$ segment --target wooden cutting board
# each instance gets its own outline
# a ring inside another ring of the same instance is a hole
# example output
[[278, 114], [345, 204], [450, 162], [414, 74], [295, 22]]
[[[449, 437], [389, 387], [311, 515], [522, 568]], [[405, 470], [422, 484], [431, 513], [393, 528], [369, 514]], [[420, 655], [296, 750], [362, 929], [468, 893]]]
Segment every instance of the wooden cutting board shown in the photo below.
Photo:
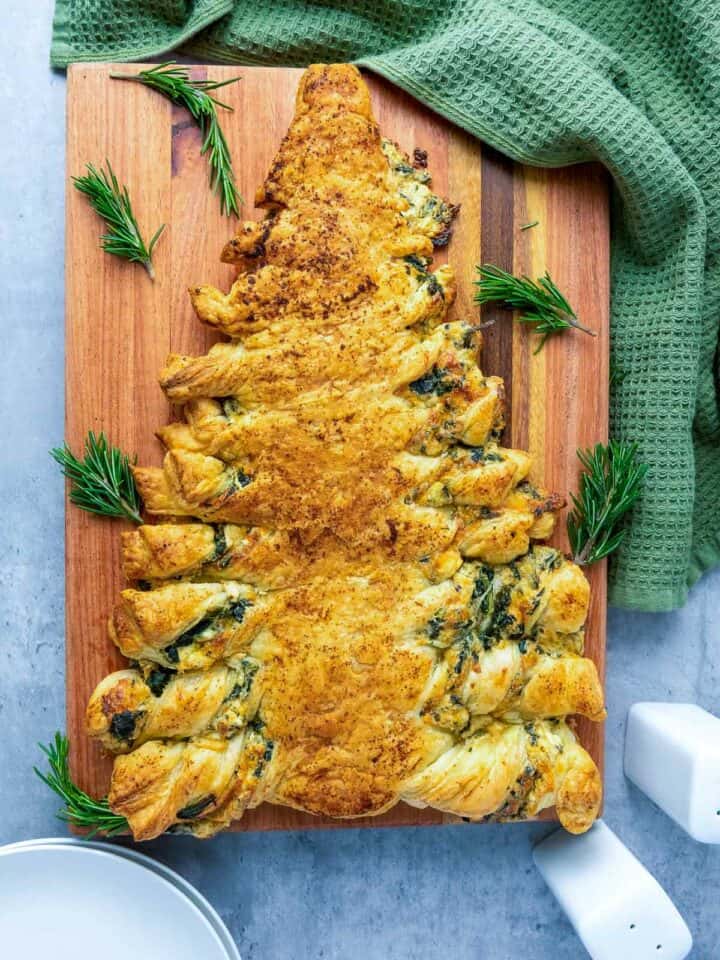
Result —
[[[154, 257], [157, 278], [153, 284], [143, 269], [105, 254], [97, 244], [102, 223], [67, 179], [66, 244], [66, 439], [75, 451], [80, 449], [87, 430], [105, 430], [111, 441], [147, 464], [161, 464], [162, 451], [153, 431], [171, 417], [156, 380], [167, 353], [203, 354], [218, 337], [196, 321], [186, 290], [200, 281], [228, 289], [235, 274], [217, 259], [223, 245], [234, 233], [235, 222], [220, 215], [218, 199], [209, 192], [206, 160], [199, 156], [200, 136], [186, 113], [142, 86], [109, 79], [111, 71], [136, 72], [141, 66], [73, 65], [68, 71], [67, 176], [83, 174], [88, 161], [100, 166], [108, 157], [121, 182], [128, 185], [137, 219], [147, 238], [161, 222], [167, 225]], [[606, 439], [608, 422], [609, 278], [608, 180], [599, 165], [578, 165], [561, 170], [531, 168], [512, 163], [384, 81], [368, 75], [375, 113], [383, 132], [411, 153], [416, 146], [428, 151], [435, 191], [462, 205], [447, 254], [459, 275], [458, 317], [478, 318], [472, 295], [475, 264], [486, 261], [536, 278], [547, 269], [597, 338], [574, 332], [552, 338], [538, 355], [534, 355], [535, 338], [504, 311], [487, 309], [482, 319], [497, 321], [487, 329], [481, 367], [505, 378], [509, 409], [505, 443], [530, 450], [535, 459], [533, 478], [564, 494], [578, 487], [576, 449]], [[106, 634], [106, 620], [122, 586], [119, 557], [120, 522], [97, 519], [69, 505], [66, 520], [67, 731], [72, 744], [71, 765], [76, 782], [96, 796], [107, 791], [111, 763], [84, 734], [84, 710], [94, 686], [107, 673], [126, 665]], [[299, 69], [196, 67], [196, 77], [241, 78], [221, 93], [234, 112], [223, 119], [248, 219], [260, 218], [251, 201], [291, 120]], [[400, 805], [382, 817], [337, 823], [266, 804], [238, 823], [241, 830], [425, 824], [455, 821], [454, 817]], [[587, 652], [604, 672], [606, 591], [604, 563], [591, 568], [592, 599], [587, 632]], [[602, 769], [603, 726], [580, 720], [577, 726], [582, 740]], [[566, 548], [564, 514], [553, 542]]]

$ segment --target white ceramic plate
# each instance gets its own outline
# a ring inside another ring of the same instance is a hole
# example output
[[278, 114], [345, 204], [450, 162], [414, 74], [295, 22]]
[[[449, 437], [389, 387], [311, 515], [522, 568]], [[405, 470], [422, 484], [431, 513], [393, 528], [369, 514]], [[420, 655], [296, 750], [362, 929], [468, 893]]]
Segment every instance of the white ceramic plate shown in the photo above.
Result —
[[0, 848], [0, 926], [3, 956], [35, 960], [99, 960], [156, 960], [168, 956], [178, 960], [241, 960], [238, 952], [220, 917], [200, 894], [174, 872], [138, 852], [102, 843], [57, 839], [14, 844]]

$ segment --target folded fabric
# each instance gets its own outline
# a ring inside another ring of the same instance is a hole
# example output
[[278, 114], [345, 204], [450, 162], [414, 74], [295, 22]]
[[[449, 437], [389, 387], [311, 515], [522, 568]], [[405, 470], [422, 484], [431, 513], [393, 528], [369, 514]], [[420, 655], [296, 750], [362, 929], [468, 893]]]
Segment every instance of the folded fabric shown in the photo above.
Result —
[[247, 64], [306, 65], [311, 62], [352, 60], [388, 78], [443, 115], [516, 160], [550, 166], [598, 159], [613, 177], [612, 258], [612, 353], [615, 372], [612, 389], [611, 428], [614, 436], [638, 441], [641, 458], [650, 466], [646, 488], [611, 567], [610, 598], [616, 605], [645, 610], [668, 610], [684, 603], [689, 586], [706, 570], [720, 562], [720, 428], [715, 363], [720, 317], [720, 124], [720, 20], [713, 0], [604, 0], [433, 0], [267, 0], [262, 4], [236, 0], [57, 0], [51, 62], [61, 67], [78, 60], [121, 60], [157, 57], [181, 47], [198, 59]]

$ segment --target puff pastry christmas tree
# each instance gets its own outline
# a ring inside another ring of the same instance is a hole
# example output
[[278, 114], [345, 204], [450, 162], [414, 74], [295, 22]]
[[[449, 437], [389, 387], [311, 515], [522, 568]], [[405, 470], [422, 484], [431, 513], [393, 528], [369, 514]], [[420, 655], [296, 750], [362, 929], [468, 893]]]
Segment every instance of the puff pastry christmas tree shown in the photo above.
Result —
[[88, 706], [88, 731], [117, 755], [109, 797], [112, 809], [127, 818], [137, 840], [178, 828], [207, 837], [264, 800], [338, 818], [378, 814], [401, 800], [476, 819], [528, 818], [553, 803], [568, 830], [587, 830], [600, 808], [600, 775], [564, 720], [569, 713], [602, 719], [602, 692], [594, 665], [581, 655], [589, 586], [579, 569], [541, 541], [550, 534], [559, 500], [528, 483], [529, 455], [501, 447], [503, 382], [482, 374], [477, 363], [479, 332], [468, 322], [448, 318], [455, 282], [450, 266], [431, 271], [432, 248], [447, 242], [455, 209], [430, 192], [429, 178], [377, 132], [366, 87], [355, 67], [313, 66], [302, 76], [293, 122], [256, 201], [267, 216], [244, 225], [222, 254], [240, 270], [229, 294], [203, 286], [190, 290], [197, 315], [230, 337], [201, 357], [170, 356], [160, 382], [170, 401], [183, 405], [184, 419], [159, 431], [168, 452], [162, 468], [137, 468], [134, 473], [148, 513], [164, 519], [123, 536], [124, 570], [133, 587], [125, 590], [111, 620], [111, 637], [135, 666], [103, 679]]

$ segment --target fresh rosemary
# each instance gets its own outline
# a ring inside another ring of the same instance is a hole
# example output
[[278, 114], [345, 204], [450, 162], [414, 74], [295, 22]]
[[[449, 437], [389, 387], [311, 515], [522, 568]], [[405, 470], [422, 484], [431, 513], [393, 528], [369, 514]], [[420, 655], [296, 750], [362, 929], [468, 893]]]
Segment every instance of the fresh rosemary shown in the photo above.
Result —
[[98, 170], [93, 164], [87, 164], [87, 175], [79, 177], [72, 177], [75, 187], [86, 196], [92, 206], [105, 222], [107, 232], [101, 238], [103, 249], [108, 253], [135, 262], [142, 263], [153, 280], [155, 275], [151, 260], [153, 250], [164, 228], [164, 224], [160, 226], [147, 246], [143, 240], [133, 211], [126, 186], [121, 187], [109, 163], [106, 159], [107, 170]]
[[141, 513], [142, 503], [134, 481], [130, 459], [118, 449], [111, 446], [102, 432], [97, 436], [90, 430], [85, 440], [83, 460], [76, 458], [66, 443], [63, 447], [53, 449], [50, 454], [61, 467], [64, 475], [71, 482], [70, 501], [88, 512], [108, 517], [123, 517], [138, 523], [143, 523]]
[[237, 190], [229, 149], [217, 115], [217, 107], [233, 111], [231, 107], [214, 98], [209, 92], [235, 82], [240, 78], [233, 78], [223, 81], [197, 80], [192, 79], [188, 68], [169, 61], [137, 74], [113, 73], [111, 78], [138, 82], [160, 93], [176, 104], [187, 108], [200, 129], [203, 140], [200, 155], [207, 153], [211, 171], [210, 178], [213, 191], [219, 192], [221, 210], [223, 214], [239, 216], [239, 206], [243, 202]]
[[126, 818], [113, 813], [106, 798], [95, 800], [77, 786], [70, 776], [68, 759], [69, 749], [69, 742], [66, 736], [57, 731], [53, 742], [47, 745], [37, 744], [48, 759], [49, 769], [47, 773], [40, 772], [37, 767], [33, 768], [36, 775], [62, 799], [64, 806], [56, 813], [59, 819], [86, 831], [85, 837], [88, 839], [100, 833], [110, 837], [130, 831]]
[[639, 498], [648, 467], [636, 460], [637, 444], [610, 440], [607, 446], [599, 443], [591, 450], [578, 450], [577, 454], [585, 470], [581, 476], [578, 496], [571, 494], [573, 509], [568, 516], [567, 529], [574, 561], [582, 566], [593, 563], [614, 551], [622, 541], [625, 531], [618, 528], [619, 522]]
[[496, 266], [486, 264], [477, 267], [479, 278], [475, 283], [477, 287], [475, 301], [480, 304], [500, 302], [509, 309], [519, 311], [518, 321], [535, 325], [536, 332], [542, 335], [539, 345], [534, 352], [539, 353], [549, 335], [572, 327], [594, 336], [595, 332], [580, 324], [575, 313], [547, 273], [535, 282], [526, 277], [516, 277]]

